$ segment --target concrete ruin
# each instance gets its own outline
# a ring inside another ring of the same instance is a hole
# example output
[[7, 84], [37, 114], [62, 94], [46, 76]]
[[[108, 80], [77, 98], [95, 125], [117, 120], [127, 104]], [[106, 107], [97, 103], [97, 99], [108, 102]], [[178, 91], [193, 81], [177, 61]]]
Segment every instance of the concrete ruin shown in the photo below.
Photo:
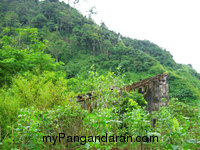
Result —
[[143, 80], [139, 82], [135, 83], [131, 84], [133, 85], [128, 85], [123, 88], [123, 90], [126, 90], [130, 92], [130, 91], [138, 89], [138, 92], [142, 94], [144, 94], [143, 95], [147, 102], [147, 110], [151, 112], [152, 111], [156, 111], [162, 106], [167, 106], [169, 101], [169, 97], [168, 94], [169, 90], [168, 81], [168, 75], [166, 74], [159, 74], [159, 75], [146, 79]]
[[[145, 79], [139, 82], [124, 86], [124, 88], [120, 89], [120, 93], [125, 90], [126, 91], [130, 92], [131, 91], [135, 91], [137, 88], [139, 93], [143, 94], [144, 97], [147, 101], [147, 109], [149, 112], [156, 111], [162, 106], [167, 106], [169, 101], [169, 97], [168, 94], [169, 90], [168, 81], [168, 75], [166, 74], [159, 74], [155, 76], [147, 79]], [[94, 96], [95, 94], [91, 92], [92, 93], [87, 93], [84, 95], [78, 95], [76, 98], [77, 102], [81, 103], [83, 108], [92, 110], [95, 107], [93, 102]]]

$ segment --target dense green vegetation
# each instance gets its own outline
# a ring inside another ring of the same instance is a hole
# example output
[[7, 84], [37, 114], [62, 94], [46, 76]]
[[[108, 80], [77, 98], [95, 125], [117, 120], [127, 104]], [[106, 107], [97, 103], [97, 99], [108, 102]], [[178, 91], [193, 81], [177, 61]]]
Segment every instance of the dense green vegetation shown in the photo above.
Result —
[[[191, 65], [187, 65], [177, 64], [170, 53], [149, 41], [135, 40], [121, 35], [109, 30], [103, 22], [99, 27], [91, 18], [91, 15], [96, 14], [91, 10], [88, 18], [83, 16], [75, 9], [64, 3], [57, 0], [47, 0], [43, 1], [33, 0], [2, 0], [0, 3], [0, 51], [0, 149], [56, 149], [72, 148], [81, 149], [85, 148], [89, 149], [96, 148], [109, 149], [113, 148], [144, 149], [198, 149], [200, 145], [200, 140], [199, 129], [200, 123], [199, 119], [200, 80], [200, 74], [195, 71]], [[146, 102], [141, 94], [134, 92], [129, 93], [125, 92], [120, 97], [117, 90], [111, 91], [110, 87], [119, 87], [162, 73], [168, 73], [169, 77], [170, 94], [170, 103], [168, 107], [163, 107], [159, 111], [149, 114], [146, 110]], [[72, 143], [68, 143], [64, 141], [55, 144], [42, 142], [42, 136], [47, 135], [53, 136], [59, 134], [61, 131], [70, 135], [98, 136], [110, 135], [153, 136], [159, 136], [159, 142], [141, 142], [137, 143], [123, 142], [110, 142], [105, 143], [99, 142], [93, 142], [82, 145], [78, 142]], [[76, 101], [74, 97], [81, 93], [85, 93], [94, 91], [96, 95], [94, 102], [98, 103], [97, 108], [91, 111], [82, 109]], [[154, 129], [152, 126], [152, 118], [158, 118]], [[79, 2], [75, 0], [74, 4]]]

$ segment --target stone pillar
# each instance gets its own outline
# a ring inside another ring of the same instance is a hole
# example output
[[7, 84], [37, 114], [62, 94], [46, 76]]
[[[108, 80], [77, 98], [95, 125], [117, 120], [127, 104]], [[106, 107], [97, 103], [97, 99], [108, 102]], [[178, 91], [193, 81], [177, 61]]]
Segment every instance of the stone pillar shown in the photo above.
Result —
[[152, 111], [156, 111], [162, 106], [167, 106], [169, 101], [169, 97], [168, 94], [169, 90], [168, 83], [168, 75], [164, 74], [157, 76], [151, 80], [148, 86], [147, 93], [145, 97], [145, 100], [146, 98], [148, 104], [147, 105], [147, 109], [150, 113]]

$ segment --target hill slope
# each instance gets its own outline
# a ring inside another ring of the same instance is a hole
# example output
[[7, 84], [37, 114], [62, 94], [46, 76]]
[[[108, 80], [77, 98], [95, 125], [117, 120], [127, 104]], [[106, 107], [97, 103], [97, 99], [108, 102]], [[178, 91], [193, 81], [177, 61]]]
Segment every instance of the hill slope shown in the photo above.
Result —
[[136, 82], [142, 79], [153, 76], [160, 73], [169, 73], [170, 93], [170, 97], [174, 97], [180, 100], [192, 101], [200, 99], [200, 75], [191, 66], [178, 64], [174, 61], [172, 56], [169, 52], [150, 42], [128, 38], [109, 30], [104, 23], [99, 26], [92, 20], [83, 16], [75, 9], [64, 3], [57, 0], [47, 0], [43, 1], [33, 0], [26, 1], [22, 0], [16, 0], [12, 1], [8, 0], [3, 0], [0, 4], [0, 8], [1, 29], [6, 27], [10, 29], [9, 34], [14, 34], [12, 29], [21, 27], [26, 28], [30, 27], [33, 28], [38, 28], [40, 40], [48, 40], [48, 47], [45, 51], [45, 53], [51, 54], [57, 62], [65, 62], [61, 69], [67, 73], [67, 78], [77, 77], [77, 75], [87, 78], [86, 73], [94, 63], [95, 68], [101, 75], [108, 71], [112, 71], [116, 73], [125, 74], [124, 81], [127, 83], [131, 81]]

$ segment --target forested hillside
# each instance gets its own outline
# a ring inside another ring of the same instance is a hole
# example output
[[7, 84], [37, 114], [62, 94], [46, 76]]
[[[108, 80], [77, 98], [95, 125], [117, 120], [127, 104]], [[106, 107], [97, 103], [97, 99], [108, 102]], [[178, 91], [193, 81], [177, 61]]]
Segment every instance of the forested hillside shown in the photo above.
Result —
[[[88, 17], [84, 16], [77, 10], [66, 3], [55, 0], [46, 0], [42, 1], [34, 0], [1, 0], [0, 5], [0, 85], [0, 149], [9, 149], [13, 148], [24, 149], [40, 149], [67, 148], [86, 148], [90, 149], [95, 148], [101, 148], [108, 149], [115, 148], [144, 149], [198, 149], [200, 143], [199, 136], [200, 76], [190, 65], [177, 64], [170, 53], [152, 42], [129, 38], [109, 30], [103, 22], [99, 26], [92, 20], [91, 16], [96, 14], [91, 10]], [[150, 114], [145, 109], [146, 102], [141, 94], [136, 92], [130, 93], [124, 92], [122, 97], [117, 96], [117, 90], [113, 92], [109, 91], [112, 86], [121, 87], [161, 73], [165, 73], [169, 75], [169, 90], [170, 102], [169, 107], [162, 108], [157, 112]], [[154, 135], [158, 136], [160, 141], [157, 143], [146, 142], [132, 143], [108, 143], [96, 142], [79, 145], [79, 142], [71, 143], [62, 142], [55, 145], [42, 142], [42, 136], [47, 135], [56, 135], [61, 132], [63, 132], [73, 135], [104, 135], [107, 133], [110, 135]], [[75, 96], [82, 93], [87, 93], [92, 91], [97, 93], [95, 101], [99, 103], [98, 107], [92, 112], [83, 109], [76, 103]], [[151, 118], [159, 118], [154, 129], [151, 125]], [[75, 0], [74, 5], [79, 2]], [[114, 101], [118, 101], [117, 105]]]

